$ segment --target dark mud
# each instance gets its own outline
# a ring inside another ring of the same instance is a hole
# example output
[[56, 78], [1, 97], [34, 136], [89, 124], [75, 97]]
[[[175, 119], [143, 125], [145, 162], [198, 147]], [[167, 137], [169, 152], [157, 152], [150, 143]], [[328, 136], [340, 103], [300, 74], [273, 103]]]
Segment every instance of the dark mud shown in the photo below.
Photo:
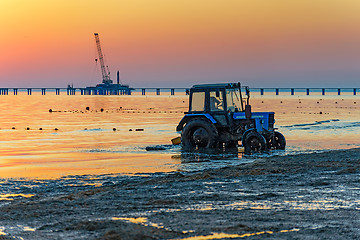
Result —
[[256, 159], [252, 162], [233, 166], [194, 172], [179, 172], [168, 174], [161, 173], [144, 176], [78, 176], [50, 181], [21, 180], [21, 184], [8, 180], [3, 186], [23, 194], [33, 194], [33, 197], [14, 197], [12, 201], [1, 200], [0, 205], [0, 239], [181, 239], [195, 237], [211, 239], [221, 239], [232, 238], [245, 239], [360, 239], [360, 148], [290, 156], [276, 156]]

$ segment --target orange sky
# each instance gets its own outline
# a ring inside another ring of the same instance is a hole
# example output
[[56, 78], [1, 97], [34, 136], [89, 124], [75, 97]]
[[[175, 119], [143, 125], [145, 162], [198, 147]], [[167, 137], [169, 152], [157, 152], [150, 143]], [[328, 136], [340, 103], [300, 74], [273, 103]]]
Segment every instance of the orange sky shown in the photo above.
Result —
[[135, 87], [149, 86], [168, 87], [187, 87], [195, 83], [240, 81], [253, 87], [288, 86], [296, 87], [309, 86], [359, 87], [360, 69], [360, 0], [352, 0], [188, 0], [177, 1], [161, 0], [140, 0], [132, 1], [110, 0], [99, 1], [87, 0], [0, 0], [1, 45], [0, 66], [0, 87], [65, 87], [69, 82], [78, 87], [93, 85], [101, 81], [101, 76], [95, 65], [96, 51], [93, 33], [98, 31], [106, 59], [115, 80], [116, 70], [121, 70], [122, 81]]

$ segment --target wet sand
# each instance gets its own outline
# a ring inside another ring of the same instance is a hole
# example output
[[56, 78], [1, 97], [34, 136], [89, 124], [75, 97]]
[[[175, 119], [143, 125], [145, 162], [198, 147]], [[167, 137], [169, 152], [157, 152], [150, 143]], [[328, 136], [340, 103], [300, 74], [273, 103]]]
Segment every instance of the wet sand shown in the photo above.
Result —
[[75, 176], [53, 181], [44, 181], [37, 187], [29, 188], [26, 193], [31, 197], [21, 197], [0, 206], [0, 239], [67, 239], [222, 239], [226, 238], [257, 239], [360, 239], [360, 190], [359, 186], [360, 148], [344, 150], [336, 150], [319, 153], [254, 158], [253, 162], [245, 163], [234, 166], [191, 172], [155, 173], [144, 176], [124, 176], [104, 175], [95, 179], [91, 176]]

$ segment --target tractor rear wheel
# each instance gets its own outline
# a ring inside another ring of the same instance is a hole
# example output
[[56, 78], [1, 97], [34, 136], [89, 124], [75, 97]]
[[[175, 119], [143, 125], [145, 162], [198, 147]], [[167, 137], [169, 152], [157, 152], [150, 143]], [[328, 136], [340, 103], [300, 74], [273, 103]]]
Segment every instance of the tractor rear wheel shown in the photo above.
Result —
[[215, 126], [211, 123], [203, 119], [194, 119], [187, 123], [184, 128], [182, 132], [181, 141], [185, 149], [205, 149], [216, 148], [218, 144], [218, 132]]
[[268, 145], [269, 149], [284, 150], [285, 150], [286, 142], [285, 137], [279, 132], [274, 132], [274, 136], [269, 139], [268, 141]]
[[258, 153], [267, 150], [266, 141], [264, 137], [260, 134], [257, 132], [251, 132], [246, 135], [246, 136], [243, 143], [244, 149], [246, 154]]

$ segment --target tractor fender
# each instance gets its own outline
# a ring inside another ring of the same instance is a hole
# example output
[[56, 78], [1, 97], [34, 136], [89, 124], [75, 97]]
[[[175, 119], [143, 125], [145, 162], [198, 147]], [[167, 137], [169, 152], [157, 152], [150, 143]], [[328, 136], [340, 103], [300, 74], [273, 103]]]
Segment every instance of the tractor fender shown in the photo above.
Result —
[[183, 128], [186, 123], [193, 119], [197, 118], [201, 118], [206, 119], [212, 123], [214, 124], [217, 123], [215, 119], [209, 114], [186, 114], [181, 120], [176, 128], [176, 131], [182, 131]]
[[252, 128], [247, 130], [243, 133], [241, 141], [243, 143], [244, 142], [247, 135], [252, 132], [257, 132], [256, 128]]

